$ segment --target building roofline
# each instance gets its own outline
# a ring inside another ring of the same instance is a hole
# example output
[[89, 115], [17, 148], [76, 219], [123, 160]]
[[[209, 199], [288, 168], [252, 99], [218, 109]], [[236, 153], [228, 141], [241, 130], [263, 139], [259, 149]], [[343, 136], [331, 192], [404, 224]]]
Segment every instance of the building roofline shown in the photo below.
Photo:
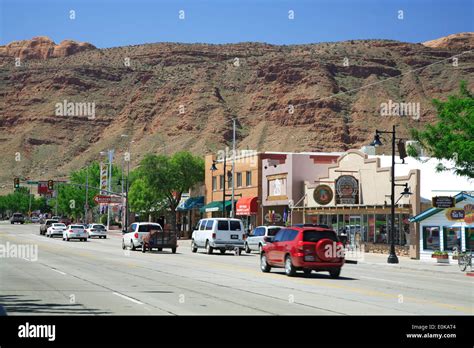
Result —
[[[423, 212], [409, 219], [410, 222], [419, 222], [425, 220], [425, 219], [434, 215], [444, 210], [446, 208], [441, 208], [431, 207]], [[474, 200], [474, 196], [472, 196], [464, 192], [460, 192], [454, 196], [455, 200], [455, 203], [457, 203], [465, 200], [469, 198]]]

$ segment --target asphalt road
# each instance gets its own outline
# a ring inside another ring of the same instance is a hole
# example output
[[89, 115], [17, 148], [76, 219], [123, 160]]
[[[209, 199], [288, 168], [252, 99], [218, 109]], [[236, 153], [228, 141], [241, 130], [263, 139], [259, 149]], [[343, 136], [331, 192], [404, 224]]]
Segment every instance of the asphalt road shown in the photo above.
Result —
[[111, 234], [108, 239], [65, 242], [60, 238], [51, 239], [39, 235], [39, 225], [13, 225], [2, 223], [0, 227], [0, 245], [11, 248], [20, 244], [38, 248], [37, 259], [26, 260], [16, 257], [0, 258], [0, 302], [10, 315], [116, 315], [286, 315], [372, 315], [417, 315], [424, 314], [473, 315], [473, 278], [459, 274], [403, 269], [370, 264], [345, 264], [340, 279], [332, 279], [325, 273], [313, 273], [305, 278], [302, 273], [293, 278], [285, 276], [281, 268], [266, 275], [259, 270], [258, 254], [235, 256], [231, 253], [208, 255], [202, 250], [196, 254], [191, 253], [188, 241], [182, 241], [176, 254], [166, 251], [143, 254], [139, 251], [122, 251], [120, 235]]

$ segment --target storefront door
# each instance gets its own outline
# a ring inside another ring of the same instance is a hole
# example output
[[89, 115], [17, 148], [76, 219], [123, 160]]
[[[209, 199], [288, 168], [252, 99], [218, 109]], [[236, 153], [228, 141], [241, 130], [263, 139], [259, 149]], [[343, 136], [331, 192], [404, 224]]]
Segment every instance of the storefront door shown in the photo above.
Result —
[[362, 231], [361, 216], [352, 216], [352, 214], [349, 218], [349, 228], [348, 230], [349, 234], [348, 238], [350, 243], [352, 246], [356, 245], [360, 245], [360, 244], [362, 240]]

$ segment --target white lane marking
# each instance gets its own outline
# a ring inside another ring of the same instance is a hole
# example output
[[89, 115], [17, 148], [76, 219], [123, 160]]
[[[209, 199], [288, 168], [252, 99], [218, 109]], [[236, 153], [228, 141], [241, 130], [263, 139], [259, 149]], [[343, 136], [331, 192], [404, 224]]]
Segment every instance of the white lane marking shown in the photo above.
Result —
[[65, 275], [67, 274], [63, 272], [53, 268], [50, 269], [52, 270], [63, 275]]
[[364, 276], [360, 276], [359, 278], [363, 279], [378, 280], [376, 281], [388, 282], [400, 284], [407, 284], [404, 282], [389, 280], [381, 278], [368, 277]]
[[114, 292], [112, 293], [120, 297], [128, 300], [137, 304], [143, 304], [143, 303], [137, 300], [132, 298], [116, 292]]

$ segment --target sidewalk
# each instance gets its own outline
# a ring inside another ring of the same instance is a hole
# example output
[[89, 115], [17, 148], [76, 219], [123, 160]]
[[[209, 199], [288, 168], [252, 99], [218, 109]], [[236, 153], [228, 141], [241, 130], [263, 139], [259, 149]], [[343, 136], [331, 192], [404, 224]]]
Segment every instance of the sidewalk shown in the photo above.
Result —
[[[450, 273], [462, 275], [464, 273], [460, 271], [457, 263], [443, 264], [434, 263], [423, 261], [410, 259], [409, 257], [402, 256], [398, 256], [399, 262], [398, 264], [391, 264], [387, 263], [388, 254], [384, 254], [364, 253], [363, 260], [357, 259], [359, 264], [363, 264], [376, 265], [401, 269], [409, 269], [419, 271], [425, 271], [446, 273]], [[347, 257], [348, 261], [352, 258]]]

